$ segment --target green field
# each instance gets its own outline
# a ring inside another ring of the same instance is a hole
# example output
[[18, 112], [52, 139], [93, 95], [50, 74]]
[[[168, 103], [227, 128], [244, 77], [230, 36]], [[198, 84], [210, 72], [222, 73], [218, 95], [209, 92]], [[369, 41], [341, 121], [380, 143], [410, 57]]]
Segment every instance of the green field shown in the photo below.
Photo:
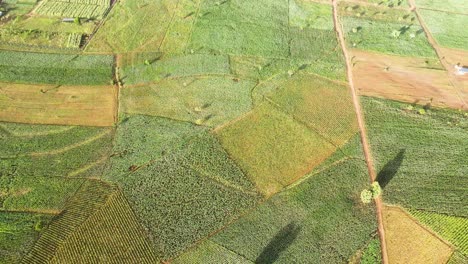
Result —
[[[254, 187], [237, 166], [228, 156], [214, 136], [203, 129], [190, 124], [154, 117], [130, 116], [117, 131], [117, 139], [114, 152], [119, 153], [112, 158], [110, 170], [106, 175], [106, 179], [117, 182], [122, 188], [134, 211], [151, 235], [157, 256], [163, 259], [172, 258], [199, 240], [233, 220], [242, 212], [255, 204], [260, 197]], [[138, 124], [146, 123], [145, 130], [138, 129]], [[159, 131], [156, 135], [151, 131]]]
[[347, 45], [351, 48], [355, 48], [397, 55], [423, 57], [435, 57], [436, 53], [427, 40], [422, 29], [418, 24], [395, 22], [392, 23], [346, 16], [341, 19], [345, 30]]
[[44, 225], [51, 221], [52, 217], [49, 215], [36, 215], [28, 213], [16, 213], [0, 212], [0, 263], [19, 263], [23, 256], [25, 254], [31, 249], [38, 238]]
[[468, 219], [463, 217], [458, 217], [426, 211], [418, 210], [411, 210], [410, 213], [420, 222], [454, 245], [458, 251], [466, 257], [468, 257], [468, 234], [465, 232], [468, 228]]
[[73, 0], [43, 0], [39, 6], [34, 12], [41, 15], [52, 16], [64, 17], [93, 18], [103, 18], [103, 16], [110, 7], [110, 1], [106, 0], [89, 0], [85, 1]]
[[459, 111], [430, 109], [423, 115], [412, 109], [408, 104], [363, 97], [362, 101], [366, 116], [367, 127], [370, 139], [370, 143], [376, 164], [376, 169], [380, 174], [380, 180], [384, 190], [383, 195], [384, 201], [393, 204], [398, 204], [411, 209], [418, 209], [462, 217], [468, 217], [468, 207], [466, 207], [466, 194], [468, 183], [466, 158], [468, 154], [468, 150], [465, 143], [468, 139], [466, 131], [468, 123], [466, 115]]
[[107, 85], [111, 83], [112, 77], [113, 56], [91, 55], [74, 55], [18, 52], [4, 51], [0, 51], [0, 81], [6, 82], [25, 83], [39, 83], [63, 85]]
[[126, 88], [121, 91], [121, 111], [130, 114], [142, 114], [165, 117], [183, 121], [187, 121], [202, 125], [215, 126], [220, 125], [250, 111], [252, 104], [250, 94], [252, 89], [255, 85], [254, 81], [240, 80], [227, 77], [189, 77], [173, 79], [166, 79], [155, 84], [142, 87]]
[[29, 176], [57, 176], [61, 177], [68, 176], [99, 177], [102, 172], [104, 161], [108, 156], [112, 145], [113, 129], [103, 128], [69, 127], [60, 126], [29, 125], [6, 123], [0, 123], [0, 139], [3, 139], [2, 152], [0, 155], [0, 176], [14, 175]]
[[463, 3], [461, 4], [462, 1], [456, 0], [447, 0], [443, 1], [433, 0], [415, 0], [417, 7], [422, 8], [426, 8], [439, 10], [444, 11], [456, 12], [468, 14], [468, 6], [464, 5]]
[[[189, 263], [201, 259], [208, 259], [207, 263], [216, 263], [209, 261], [212, 254], [224, 255], [227, 248], [230, 256], [234, 253], [239, 254], [240, 263], [271, 263], [275, 260], [279, 263], [293, 262], [298, 263], [344, 263], [359, 249], [365, 246], [376, 228], [376, 221], [373, 207], [360, 204], [358, 190], [366, 185], [368, 181], [365, 175], [366, 168], [363, 162], [359, 157], [348, 156], [343, 160], [340, 152], [330, 160], [338, 163], [312, 172], [305, 181], [301, 184], [274, 196], [247, 215], [235, 223], [214, 236], [191, 252], [180, 257]], [[359, 152], [360, 144], [353, 143], [346, 148], [355, 149]], [[307, 248], [307, 253], [303, 253], [304, 248]], [[230, 259], [236, 259], [233, 255]]]
[[421, 15], [423, 19], [427, 25], [431, 33], [436, 40], [440, 45], [445, 47], [461, 49], [468, 50], [468, 32], [462, 27], [453, 25], [463, 25], [468, 23], [468, 14], [466, 15], [448, 13], [429, 10], [420, 10]]

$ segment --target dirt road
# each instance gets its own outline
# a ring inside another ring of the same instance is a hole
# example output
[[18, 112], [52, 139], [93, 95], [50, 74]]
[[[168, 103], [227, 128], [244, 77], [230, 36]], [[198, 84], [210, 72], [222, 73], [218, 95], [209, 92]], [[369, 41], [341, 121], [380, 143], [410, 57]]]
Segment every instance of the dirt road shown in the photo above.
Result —
[[422, 27], [429, 42], [435, 51], [440, 61], [446, 70], [450, 80], [452, 86], [456, 88], [457, 95], [463, 104], [462, 109], [467, 109], [468, 105], [466, 102], [462, 84], [460, 82], [457, 78], [454, 71], [454, 65], [450, 64], [445, 58], [443, 50], [438, 44], [435, 40], [431, 33], [429, 29], [422, 18], [415, 3], [415, 0], [409, 0], [410, 8], [415, 14], [421, 26]]
[[[366, 162], [367, 164], [370, 181], [373, 182], [376, 180], [376, 174], [374, 169], [373, 160], [370, 151], [369, 144], [367, 138], [367, 133], [361, 108], [357, 92], [354, 85], [353, 78], [351, 59], [347, 51], [342, 27], [338, 18], [338, 0], [332, 0], [333, 10], [333, 17], [336, 31], [345, 57], [347, 69], [347, 75], [352, 95], [353, 102], [358, 121], [358, 124]], [[383, 264], [388, 264], [388, 259], [384, 228], [383, 224], [382, 203], [380, 196], [375, 200], [378, 223], [378, 231], [381, 243], [382, 259]]]

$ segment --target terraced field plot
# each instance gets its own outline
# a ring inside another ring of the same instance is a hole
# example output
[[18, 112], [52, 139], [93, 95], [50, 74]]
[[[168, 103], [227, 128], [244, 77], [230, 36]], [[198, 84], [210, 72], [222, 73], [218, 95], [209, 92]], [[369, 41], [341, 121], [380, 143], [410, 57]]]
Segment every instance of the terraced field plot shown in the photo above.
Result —
[[0, 0], [0, 160], [0, 263], [208, 263], [327, 263], [374, 264], [413, 263], [458, 264], [467, 262], [466, 201], [468, 168], [466, 164], [468, 76], [456, 75], [454, 64], [466, 65], [462, 28], [448, 25], [462, 21], [466, 8], [453, 0], [442, 3], [429, 0], [353, 0], [343, 1], [321, 0], [112, 0]]

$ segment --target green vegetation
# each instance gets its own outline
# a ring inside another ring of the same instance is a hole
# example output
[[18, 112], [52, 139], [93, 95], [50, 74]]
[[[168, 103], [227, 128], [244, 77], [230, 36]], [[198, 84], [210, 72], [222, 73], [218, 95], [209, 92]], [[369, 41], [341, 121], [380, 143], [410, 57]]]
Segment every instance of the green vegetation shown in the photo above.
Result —
[[0, 123], [0, 139], [4, 139], [2, 145], [2, 152], [0, 156], [0, 176], [6, 176], [21, 175], [22, 177], [31, 176], [61, 176], [99, 176], [104, 166], [104, 159], [107, 157], [112, 145], [112, 129], [106, 128], [68, 127], [55, 126], [27, 125], [4, 123]]
[[59, 177], [36, 177], [14, 176], [1, 176], [0, 188], [2, 191], [0, 194], [0, 210], [44, 212], [51, 213], [57, 213], [64, 209], [66, 201], [71, 198], [79, 187], [83, 184], [84, 180], [80, 179], [66, 179]]
[[102, 207], [115, 189], [108, 184], [94, 180], [86, 180], [72, 198], [68, 200], [62, 213], [49, 224], [46, 231], [40, 237], [29, 252], [25, 256], [22, 260], [22, 263], [47, 263], [53, 259], [58, 249], [67, 241], [74, 231], [77, 231], [81, 225]]
[[460, 2], [462, 1], [456, 0], [447, 0], [443, 1], [433, 0], [415, 0], [417, 7], [422, 8], [427, 8], [440, 10], [445, 11], [456, 12], [468, 14], [468, 6]]
[[425, 115], [418, 114], [416, 110], [408, 110], [408, 104], [365, 97], [361, 100], [365, 111], [366, 119], [371, 147], [376, 165], [376, 169], [379, 173], [378, 180], [383, 189], [383, 200], [392, 204], [399, 204], [405, 207], [433, 211], [439, 213], [462, 217], [468, 217], [468, 210], [465, 199], [466, 187], [468, 183], [466, 158], [468, 154], [468, 150], [462, 142], [466, 142], [468, 138], [466, 131], [468, 127], [468, 118], [463, 112], [446, 110], [428, 109]]
[[304, 124], [322, 137], [335, 145], [340, 146], [357, 132], [357, 122], [355, 114], [353, 111], [353, 105], [348, 87], [313, 75], [303, 74], [296, 74], [283, 83], [279, 89], [270, 95], [266, 95], [273, 103], [287, 113], [294, 117], [294, 119]]
[[346, 36], [346, 40], [349, 47], [386, 53], [407, 56], [432, 57], [437, 55], [429, 43], [421, 27], [413, 22], [409, 23], [394, 22], [394, 23], [350, 17], [343, 17], [342, 22]]
[[219, 53], [241, 55], [251, 55], [269, 57], [287, 57], [289, 53], [288, 42], [288, 1], [282, 0], [273, 0], [245, 1], [235, 0], [222, 2], [213, 0], [207, 0], [202, 3], [198, 18], [194, 27], [189, 48], [195, 52], [210, 53]]
[[252, 262], [222, 246], [221, 246], [210, 240], [206, 240], [195, 249], [190, 250], [175, 259], [172, 263], [177, 264], [196, 263], [200, 263], [211, 264], [218, 263], [222, 259], [224, 264], [254, 264]]
[[353, 3], [349, 3], [344, 1], [339, 3], [339, 13], [341, 16], [356, 17], [354, 18], [368, 19], [374, 21], [381, 21], [393, 23], [393, 22], [406, 23], [416, 23], [417, 19], [416, 15], [408, 9], [406, 10], [387, 8], [378, 7], [370, 5], [361, 5]]
[[229, 155], [235, 159], [263, 194], [268, 196], [279, 191], [284, 187], [292, 183], [328, 157], [334, 151], [334, 147], [320, 136], [302, 124], [297, 122], [289, 115], [277, 109], [269, 103], [264, 103], [240, 120], [217, 131], [217, 135], [223, 146], [228, 151]]
[[[321, 262], [338, 263], [346, 262], [350, 257], [370, 239], [370, 235], [376, 230], [376, 221], [373, 207], [361, 205], [359, 199], [359, 190], [368, 184], [365, 164], [360, 156], [343, 159], [331, 166], [311, 172], [301, 184], [287, 190], [274, 196], [266, 202], [257, 207], [254, 211], [231, 225], [210, 239], [217, 244], [250, 260], [259, 263], [270, 263], [275, 260], [279, 263], [287, 262], [306, 263], [317, 263]], [[210, 244], [201, 244], [198, 249], [202, 252], [211, 250], [205, 248]], [[351, 148], [359, 152], [360, 144], [352, 144]], [[339, 158], [342, 154], [338, 152], [332, 160]], [[307, 255], [303, 252], [307, 247]]]
[[454, 245], [459, 252], [468, 257], [468, 235], [466, 231], [468, 228], [468, 219], [465, 217], [458, 217], [441, 214], [436, 213], [427, 211], [419, 210], [410, 210], [409, 212], [423, 224], [438, 234], [443, 238], [447, 240]]
[[131, 0], [121, 0], [112, 10], [107, 17], [106, 22], [90, 43], [86, 50], [93, 52], [112, 52], [147, 51], [155, 51], [159, 49], [164, 39], [174, 13], [178, 7], [178, 1], [168, 0], [141, 0], [137, 1]]
[[[136, 214], [151, 234], [158, 257], [165, 259], [171, 258], [179, 254], [194, 243], [233, 220], [241, 213], [255, 204], [259, 197], [255, 189], [235, 163], [231, 161], [216, 139], [207, 131], [193, 125], [156, 117], [130, 116], [118, 129], [114, 156], [111, 161], [111, 169], [106, 175], [107, 179], [117, 182], [122, 188]], [[146, 124], [142, 130], [139, 124]]]
[[468, 50], [468, 31], [464, 29], [463, 25], [468, 24], [468, 14], [466, 15], [457, 14], [441, 12], [429, 10], [420, 10], [421, 15], [435, 39], [440, 45], [445, 47], [463, 49]]
[[362, 253], [361, 259], [360, 260], [360, 264], [378, 264], [382, 263], [381, 256], [381, 247], [379, 238], [373, 238], [369, 243]]
[[24, 83], [45, 83], [61, 85], [91, 85], [108, 84], [112, 79], [112, 71], [113, 57], [100, 55], [74, 55], [18, 52], [6, 51], [0, 51], [0, 81]]
[[138, 220], [133, 213], [131, 208], [121, 193], [117, 191], [108, 196], [105, 204], [104, 204], [82, 224], [76, 228], [57, 250], [50, 263], [90, 263], [97, 262], [120, 263], [157, 263], [158, 261], [146, 234]]
[[89, 18], [97, 18], [101, 19], [110, 6], [110, 0], [89, 0], [85, 1], [79, 0], [43, 0], [41, 4], [35, 11], [35, 13], [42, 15], [64, 17]]
[[126, 88], [121, 91], [121, 111], [125, 113], [134, 114], [142, 114], [165, 117], [179, 120], [188, 121], [201, 125], [215, 126], [220, 125], [237, 117], [251, 109], [251, 100], [250, 93], [255, 84], [254, 82], [224, 77], [189, 77], [173, 79], [166, 79], [156, 84], [142, 87]]
[[26, 213], [18, 213], [0, 212], [0, 263], [18, 263], [22, 259], [23, 255], [27, 253], [34, 244], [40, 234], [41, 226], [46, 224], [50, 221], [52, 217], [47, 215], [43, 215]]
[[148, 61], [150, 64], [140, 61], [136, 58], [135, 63], [123, 66], [121, 74], [123, 82], [127, 85], [160, 81], [162, 78], [171, 78], [208, 75], [229, 75], [229, 57], [222, 55], [214, 55], [194, 54], [184, 56], [170, 57], [166, 59], [159, 60], [156, 56], [154, 60], [154, 55], [150, 56]]

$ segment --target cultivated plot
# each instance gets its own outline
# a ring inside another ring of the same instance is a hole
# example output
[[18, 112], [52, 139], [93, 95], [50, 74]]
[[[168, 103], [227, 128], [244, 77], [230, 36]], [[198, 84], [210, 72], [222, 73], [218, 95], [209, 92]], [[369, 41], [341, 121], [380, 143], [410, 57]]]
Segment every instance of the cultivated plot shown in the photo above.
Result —
[[448, 244], [423, 227], [400, 208], [396, 207], [385, 206], [383, 212], [384, 225], [388, 250], [389, 263], [447, 263], [454, 250]]
[[205, 76], [207, 77], [186, 77], [174, 79], [165, 79], [155, 84], [141, 87], [132, 87], [121, 89], [121, 112], [131, 114], [140, 114], [165, 117], [183, 121], [188, 121], [200, 125], [217, 126], [229, 121], [249, 111], [252, 104], [250, 95], [252, 88], [256, 85], [255, 81], [241, 80], [231, 77]]
[[117, 89], [113, 86], [78, 86], [15, 84], [7, 83], [0, 83], [0, 121], [37, 124], [50, 124], [73, 125], [96, 126], [112, 126], [116, 120], [117, 116]]
[[426, 104], [438, 107], [448, 107], [457, 109], [464, 108], [468, 108], [465, 101], [465, 96], [463, 91], [454, 87], [450, 81], [449, 75], [437, 59], [430, 59], [414, 57], [406, 57], [380, 54], [354, 49], [351, 51], [352, 57], [354, 78], [356, 87], [361, 95], [371, 96], [396, 100], [424, 105]]
[[15, 52], [11, 51], [0, 51], [0, 81], [4, 82], [19, 83], [36, 83], [63, 85], [109, 85], [113, 77], [113, 56], [95, 55], [84, 55], [41, 53]]
[[[329, 161], [329, 165], [315, 171], [308, 175], [308, 179], [296, 186], [274, 196], [253, 211], [197, 247], [180, 258], [190, 263], [202, 259], [207, 259], [216, 254], [224, 255], [225, 249], [229, 249], [230, 254], [232, 260], [232, 253], [238, 254], [237, 259], [242, 263], [270, 263], [277, 262], [316, 263], [320, 262], [333, 263], [347, 262], [358, 249], [363, 248], [376, 228], [376, 222], [374, 209], [372, 205], [364, 206], [359, 201], [359, 190], [367, 185], [368, 180], [365, 175], [366, 167], [360, 157], [348, 156], [343, 159], [342, 153], [338, 152]], [[349, 147], [361, 155], [360, 145], [356, 139]], [[303, 252], [307, 247], [307, 253]]]
[[109, 128], [73, 127], [33, 125], [6, 123], [0, 123], [0, 139], [2, 139], [2, 152], [0, 155], [0, 175], [20, 175], [24, 177], [29, 176], [56, 176], [60, 177], [67, 176], [98, 177], [102, 174], [103, 166], [109, 155], [109, 152], [112, 146], [113, 129]]
[[377, 179], [383, 188], [383, 198], [385, 202], [401, 205], [406, 208], [426, 210], [455, 216], [468, 217], [468, 208], [466, 204], [466, 193], [468, 184], [466, 156], [468, 155], [465, 142], [468, 140], [466, 130], [468, 118], [462, 111], [450, 110], [439, 110], [391, 101], [362, 97], [361, 101], [365, 111], [370, 143], [378, 174]]

